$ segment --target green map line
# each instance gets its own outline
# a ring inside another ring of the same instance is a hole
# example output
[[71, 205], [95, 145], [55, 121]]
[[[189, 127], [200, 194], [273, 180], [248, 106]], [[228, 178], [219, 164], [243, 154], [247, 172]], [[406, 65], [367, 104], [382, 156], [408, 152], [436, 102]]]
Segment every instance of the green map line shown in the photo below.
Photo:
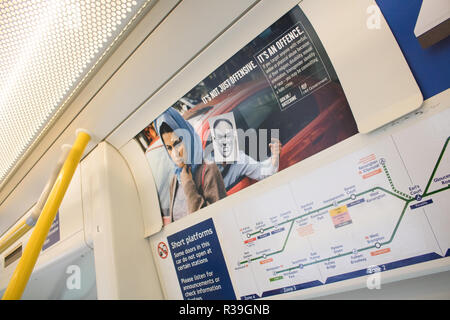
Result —
[[[370, 189], [339, 201], [338, 204], [351, 200], [356, 200], [356, 198], [369, 192], [372, 192], [378, 189], [406, 202], [405, 204], [391, 236], [389, 240], [379, 245], [379, 247], [375, 245], [356, 250], [359, 252], [374, 248], [378, 248], [392, 242], [410, 202], [416, 201], [414, 198], [406, 199], [381, 187], [375, 187]], [[285, 223], [292, 222], [282, 248], [277, 251], [247, 260], [242, 261], [238, 264], [243, 264], [273, 255], [283, 252], [289, 238], [295, 220], [296, 220], [328, 208], [333, 206], [331, 203], [330, 205], [320, 208], [297, 217], [292, 218], [276, 225], [277, 227]], [[432, 192], [427, 193], [427, 191], [443, 157], [445, 151], [450, 140], [450, 137], [448, 137], [440, 153], [438, 160], [435, 165], [433, 171], [429, 180], [423, 196], [424, 197], [439, 193], [450, 189], [450, 185]], [[289, 271], [333, 259], [348, 255], [353, 253], [353, 251], [345, 253], [304, 264], [275, 272], [276, 274]], [[275, 227], [276, 226], [272, 226], [253, 233], [250, 236], [260, 233], [262, 233]]]
[[[399, 219], [390, 238], [390, 240], [380, 244], [379, 244], [378, 248], [376, 244], [360, 249], [356, 249], [356, 252], [362, 252], [363, 251], [370, 249], [374, 249], [374, 248], [378, 249], [382, 246], [390, 243], [393, 239], [394, 238], [398, 228], [406, 210], [408, 205], [414, 199], [407, 201], [406, 202]], [[301, 268], [323, 262], [349, 255], [353, 253], [355, 253], [354, 251], [350, 251], [345, 253], [315, 261], [309, 263], [303, 264], [286, 269], [280, 270], [275, 272], [275, 274], [283, 273], [287, 271], [290, 271], [296, 269]]]
[[291, 232], [292, 228], [294, 224], [294, 221], [292, 221], [289, 229], [288, 234], [281, 249], [279, 250], [265, 255], [251, 259], [250, 261], [258, 260], [258, 259], [266, 257], [277, 254], [283, 252], [287, 243], [287, 241]]
[[318, 212], [333, 206], [332, 204], [331, 204], [315, 210], [307, 213], [300, 216], [295, 217], [279, 223], [279, 224], [265, 228], [263, 228], [258, 231], [251, 233], [248, 234], [248, 237], [254, 236], [254, 235], [263, 233], [268, 230], [272, 229], [290, 222], [292, 222], [298, 219], [300, 219], [311, 214]]
[[430, 196], [437, 193], [450, 189], [450, 185], [446, 186], [448, 187], [444, 187], [440, 189], [430, 192], [426, 193], [428, 194], [423, 195], [423, 198], [426, 197]]
[[431, 175], [429, 179], [423, 194], [423, 198], [424, 197], [428, 195], [428, 190], [431, 185], [431, 183], [442, 159], [447, 147], [450, 140], [450, 137], [448, 137], [443, 147], [436, 163], [433, 170]]
[[387, 168], [385, 163], [384, 162], [381, 164], [384, 171], [388, 179], [389, 183], [391, 187], [394, 192], [409, 199], [413, 199], [412, 197], [405, 193], [400, 191], [397, 189], [395, 187], [389, 172]]
[[[252, 233], [247, 233], [248, 237], [251, 237], [255, 235], [264, 233], [264, 232], [278, 227], [285, 224], [302, 218], [321, 211], [334, 206], [331, 204], [326, 206], [325, 206], [315, 210], [308, 212], [304, 214], [287, 220], [279, 223], [277, 225], [264, 228], [261, 229]], [[354, 199], [351, 197], [346, 198], [339, 201], [336, 203], [340, 204], [347, 201], [354, 200], [364, 194], [376, 191], [376, 190], [380, 190], [393, 196], [404, 201], [406, 201], [410, 200], [403, 197], [383, 188], [384, 187], [374, 187], [372, 188], [367, 190], [356, 194], [354, 195]]]
[[381, 244], [382, 245], [388, 244], [392, 242], [394, 238], [398, 228], [400, 224], [405, 213], [409, 203], [415, 200], [410, 200], [406, 202], [405, 205], [402, 210], [401, 214], [392, 234], [389, 240]]
[[[267, 254], [252, 258], [248, 260], [244, 260], [238, 264], [244, 264], [250, 261], [253, 261], [283, 252], [292, 229], [295, 220], [297, 220], [328, 208], [334, 206], [331, 204], [326, 206], [307, 213], [290, 219], [276, 225], [276, 227], [291, 222], [290, 228], [284, 242], [282, 249]], [[401, 197], [381, 187], [375, 187], [360, 193], [356, 194], [354, 199], [350, 197], [342, 200], [337, 203], [341, 203], [349, 200], [356, 200], [356, 198], [364, 194], [372, 192], [378, 189], [404, 201], [412, 201], [415, 199], [408, 200]], [[266, 231], [275, 228], [275, 226], [271, 226], [250, 234], [250, 237], [256, 234], [262, 234]]]

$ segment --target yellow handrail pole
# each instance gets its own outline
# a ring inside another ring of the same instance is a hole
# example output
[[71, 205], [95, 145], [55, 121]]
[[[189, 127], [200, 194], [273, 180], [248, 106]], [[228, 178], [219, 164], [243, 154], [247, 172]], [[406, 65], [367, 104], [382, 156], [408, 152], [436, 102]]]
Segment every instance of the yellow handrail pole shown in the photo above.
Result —
[[33, 208], [30, 216], [26, 219], [24, 219], [18, 223], [8, 232], [0, 238], [0, 254], [2, 253], [18, 240], [31, 229], [32, 229], [36, 222], [47, 200], [53, 186], [56, 180], [67, 157], [72, 146], [68, 145], [63, 145], [62, 152], [52, 173], [49, 180], [37, 202]]
[[22, 256], [16, 268], [5, 292], [2, 298], [4, 300], [16, 300], [20, 299], [24, 291], [30, 276], [33, 270], [52, 223], [56, 216], [57, 211], [73, 176], [84, 151], [90, 139], [89, 134], [83, 131], [79, 131], [76, 140], [61, 170], [31, 235], [25, 248]]

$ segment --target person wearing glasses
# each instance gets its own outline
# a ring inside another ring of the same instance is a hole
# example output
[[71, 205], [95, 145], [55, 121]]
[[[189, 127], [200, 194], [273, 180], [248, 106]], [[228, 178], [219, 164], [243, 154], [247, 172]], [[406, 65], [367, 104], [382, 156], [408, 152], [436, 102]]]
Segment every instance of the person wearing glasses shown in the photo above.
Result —
[[279, 163], [279, 158], [282, 146], [280, 141], [276, 138], [272, 138], [269, 147], [271, 154], [269, 158], [263, 161], [257, 161], [243, 151], [239, 150], [237, 132], [234, 123], [234, 117], [232, 113], [228, 113], [214, 119], [210, 123], [214, 146], [212, 155], [222, 175], [224, 181], [225, 187], [227, 191], [234, 187], [242, 178], [247, 177], [256, 180], [261, 180], [272, 175], [278, 171]]

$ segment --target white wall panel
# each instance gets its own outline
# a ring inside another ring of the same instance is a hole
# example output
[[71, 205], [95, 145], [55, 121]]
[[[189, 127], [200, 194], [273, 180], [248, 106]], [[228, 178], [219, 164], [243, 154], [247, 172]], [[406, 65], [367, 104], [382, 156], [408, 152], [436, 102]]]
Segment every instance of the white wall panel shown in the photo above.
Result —
[[125, 161], [117, 151], [107, 143], [103, 142], [90, 154], [82, 164], [83, 201], [86, 212], [90, 232], [94, 249], [97, 290], [99, 299], [163, 299], [148, 241], [144, 237], [144, 226], [140, 204], [134, 180]]

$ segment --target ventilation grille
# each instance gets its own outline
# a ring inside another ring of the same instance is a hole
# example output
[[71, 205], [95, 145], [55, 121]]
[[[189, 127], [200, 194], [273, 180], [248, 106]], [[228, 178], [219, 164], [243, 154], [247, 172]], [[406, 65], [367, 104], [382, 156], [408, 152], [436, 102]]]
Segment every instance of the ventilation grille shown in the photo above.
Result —
[[105, 1], [95, 0], [9, 0], [0, 2], [0, 184], [49, 123], [54, 115], [80, 84], [89, 72], [111, 47], [141, 9], [148, 5], [151, 0], [109, 0]]

